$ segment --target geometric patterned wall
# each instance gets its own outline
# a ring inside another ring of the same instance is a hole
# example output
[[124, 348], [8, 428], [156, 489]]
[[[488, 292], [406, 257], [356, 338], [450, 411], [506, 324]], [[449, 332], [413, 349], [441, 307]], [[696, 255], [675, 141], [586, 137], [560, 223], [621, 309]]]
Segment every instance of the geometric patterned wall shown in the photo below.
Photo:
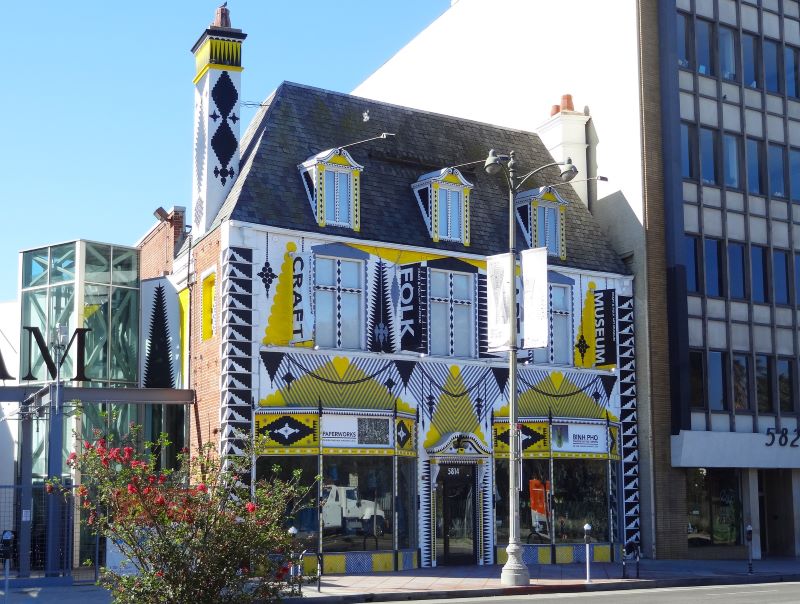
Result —
[[253, 346], [253, 276], [252, 249], [232, 247], [224, 250], [222, 290], [222, 346], [221, 361], [222, 365], [220, 391], [221, 454], [240, 454], [245, 446], [241, 435], [248, 440], [251, 431], [254, 370], [258, 371]]
[[619, 379], [621, 414], [622, 471], [624, 514], [624, 544], [640, 543], [639, 461], [638, 444], [637, 405], [635, 362], [634, 316], [633, 297], [619, 295], [618, 299], [619, 369]]

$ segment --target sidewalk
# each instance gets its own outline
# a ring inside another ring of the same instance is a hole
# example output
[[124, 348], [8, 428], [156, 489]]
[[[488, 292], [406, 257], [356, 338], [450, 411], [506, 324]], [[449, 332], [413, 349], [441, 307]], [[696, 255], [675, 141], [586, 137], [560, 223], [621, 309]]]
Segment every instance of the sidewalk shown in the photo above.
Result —
[[[640, 578], [636, 579], [635, 563], [628, 565], [629, 580], [621, 580], [621, 564], [597, 563], [591, 566], [592, 584], [585, 584], [585, 568], [584, 564], [542, 565], [530, 566], [531, 583], [530, 587], [508, 588], [500, 586], [501, 566], [464, 566], [429, 568], [396, 572], [323, 576], [320, 593], [316, 591], [316, 583], [304, 587], [303, 595], [314, 604], [350, 604], [370, 602], [542, 593], [571, 592], [590, 590], [645, 589], [663, 587], [800, 581], [800, 558], [754, 561], [752, 576], [747, 574], [747, 561], [641, 560]], [[108, 592], [93, 586], [80, 585], [69, 587], [52, 587], [19, 589], [11, 588], [8, 604], [107, 604], [111, 601]], [[287, 604], [298, 604], [300, 598], [287, 598]], [[0, 582], [0, 603], [4, 594]]]

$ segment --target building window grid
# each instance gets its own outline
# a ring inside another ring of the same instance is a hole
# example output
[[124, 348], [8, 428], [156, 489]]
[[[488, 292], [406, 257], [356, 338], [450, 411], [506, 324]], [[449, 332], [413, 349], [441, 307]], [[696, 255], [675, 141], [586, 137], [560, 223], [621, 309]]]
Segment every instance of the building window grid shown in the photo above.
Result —
[[[343, 296], [349, 294], [356, 296], [358, 306], [357, 310], [358, 318], [357, 322], [359, 326], [363, 323], [363, 313], [362, 308], [364, 297], [364, 282], [362, 262], [353, 260], [344, 260], [336, 258], [320, 257], [315, 259], [315, 276], [316, 274], [316, 264], [321, 260], [333, 261], [334, 267], [334, 284], [321, 284], [316, 277], [314, 286], [315, 292], [315, 319], [318, 324], [322, 317], [318, 311], [319, 305], [316, 301], [319, 292], [327, 292], [333, 294], [335, 303], [334, 315], [342, 316]], [[340, 349], [358, 349], [363, 348], [362, 335], [360, 330], [357, 338], [358, 346], [344, 346], [343, 329], [343, 322], [339, 319], [334, 326], [335, 348]], [[359, 286], [355, 287], [342, 285], [342, 263], [351, 263], [356, 265], [356, 269], [359, 276]]]
[[[433, 339], [444, 339], [447, 344], [447, 356], [456, 357], [473, 357], [475, 350], [472, 333], [468, 334], [465, 340], [468, 344], [468, 350], [458, 350], [456, 339], [456, 315], [458, 307], [466, 308], [471, 319], [470, 326], [474, 324], [475, 314], [474, 294], [475, 290], [474, 277], [469, 274], [431, 269], [431, 284], [436, 274], [444, 275], [447, 281], [447, 296], [435, 295], [433, 286], [429, 288], [430, 317], [432, 321], [434, 304], [446, 308], [447, 320], [447, 332], [444, 338], [435, 334], [435, 330], [440, 327], [432, 323], [429, 330], [430, 338], [429, 350], [431, 354], [436, 354], [433, 348], [434, 344]], [[464, 296], [459, 296], [454, 285], [454, 280], [457, 277], [467, 278], [468, 286]]]
[[438, 235], [440, 240], [462, 242], [464, 238], [463, 233], [464, 200], [463, 187], [447, 187], [440, 184], [438, 193], [439, 229]]
[[[329, 205], [329, 196], [331, 193], [328, 186], [325, 187], [325, 201], [324, 205], [325, 209], [325, 221], [327, 225], [350, 227], [352, 220], [351, 214], [352, 202], [352, 175], [350, 171], [340, 170], [336, 170], [329, 167], [324, 171], [325, 179], [330, 175], [334, 182], [333, 199], [333, 205]], [[344, 194], [344, 199], [347, 203], [347, 207], [343, 207], [342, 199], [342, 194]], [[333, 210], [329, 214], [329, 206]]]

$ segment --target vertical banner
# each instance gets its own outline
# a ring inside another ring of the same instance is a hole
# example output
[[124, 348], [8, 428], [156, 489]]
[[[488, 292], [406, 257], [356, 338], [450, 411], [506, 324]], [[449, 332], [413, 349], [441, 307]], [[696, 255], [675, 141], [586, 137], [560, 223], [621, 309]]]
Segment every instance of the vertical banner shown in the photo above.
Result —
[[547, 251], [546, 247], [522, 250], [521, 255], [521, 263], [523, 287], [523, 347], [527, 349], [548, 347], [549, 331], [548, 314]]
[[[172, 388], [181, 387], [180, 311], [177, 291], [168, 276], [142, 280], [140, 288], [141, 316], [139, 340], [142, 344], [142, 353], [139, 360], [139, 373], [141, 386], [147, 388]], [[97, 306], [87, 304], [84, 311], [85, 316], [97, 318], [103, 316], [103, 310]], [[135, 351], [131, 357], [136, 358]], [[86, 324], [91, 325], [88, 319]]]
[[292, 335], [290, 343], [298, 343], [313, 340], [313, 329], [314, 323], [311, 308], [311, 278], [310, 271], [311, 265], [309, 252], [289, 252], [292, 263], [292, 289], [293, 293], [292, 310]]
[[611, 289], [594, 290], [595, 344], [595, 366], [599, 368], [609, 368], [615, 366], [617, 362], [616, 353], [616, 325], [615, 290]]
[[511, 323], [512, 284], [514, 277], [510, 272], [511, 253], [505, 253], [487, 257], [487, 318], [488, 352], [509, 350], [511, 345]]
[[421, 298], [421, 273], [423, 269], [420, 264], [412, 264], [399, 267], [397, 271], [399, 286], [398, 321], [400, 333], [400, 349], [404, 351], [424, 352], [425, 342], [423, 336], [423, 322]]

